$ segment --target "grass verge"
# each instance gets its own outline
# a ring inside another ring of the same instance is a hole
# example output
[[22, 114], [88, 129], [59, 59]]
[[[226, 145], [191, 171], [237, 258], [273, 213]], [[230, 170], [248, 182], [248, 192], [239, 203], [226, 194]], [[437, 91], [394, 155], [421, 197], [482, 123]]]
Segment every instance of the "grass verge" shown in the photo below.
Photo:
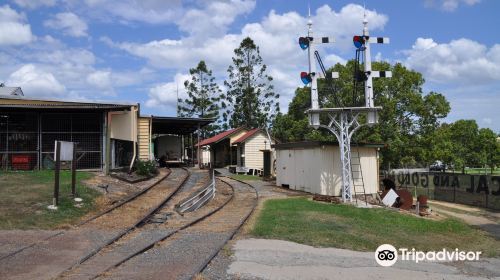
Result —
[[52, 229], [67, 224], [71, 224], [77, 221], [80, 217], [89, 212], [92, 208], [94, 200], [100, 193], [84, 186], [80, 182], [93, 176], [87, 172], [77, 172], [77, 193], [83, 200], [83, 206], [80, 208], [75, 207], [71, 196], [71, 175], [70, 171], [61, 171], [60, 180], [60, 188], [59, 209], [56, 211], [47, 210], [47, 206], [52, 204], [54, 177], [54, 171], [50, 170], [45, 170], [41, 171], [5, 172], [0, 172], [0, 229]]
[[258, 176], [249, 175], [243, 174], [232, 174], [230, 177], [237, 180], [250, 180], [248, 181], [257, 180], [262, 180], [262, 178]]
[[332, 247], [363, 251], [374, 251], [379, 245], [387, 243], [399, 247], [426, 251], [458, 248], [465, 251], [482, 251], [484, 256], [500, 256], [500, 241], [496, 240], [485, 232], [474, 228], [456, 219], [447, 219], [440, 221], [436, 221], [408, 215], [385, 209], [367, 209], [344, 205], [335, 205], [311, 201], [304, 198], [292, 198], [266, 201], [251, 233], [255, 237], [286, 240], [318, 247]]

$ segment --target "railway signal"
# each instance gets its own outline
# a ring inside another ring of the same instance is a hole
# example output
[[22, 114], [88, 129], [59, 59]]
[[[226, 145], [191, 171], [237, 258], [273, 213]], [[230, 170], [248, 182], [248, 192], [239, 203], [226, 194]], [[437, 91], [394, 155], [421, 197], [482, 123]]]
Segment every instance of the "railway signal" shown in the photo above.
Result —
[[[302, 50], [307, 50], [308, 52], [309, 72], [301, 72], [301, 79], [303, 83], [307, 85], [311, 83], [311, 109], [319, 109], [318, 94], [317, 81], [318, 75], [316, 75], [316, 64], [314, 60], [315, 58], [315, 44], [325, 44], [334, 42], [334, 38], [330, 37], [313, 37], [312, 26], [312, 22], [309, 18], [308, 25], [308, 32], [307, 36], [299, 38], [299, 45]], [[310, 113], [310, 123], [313, 127], [318, 128], [320, 124], [319, 113]]]

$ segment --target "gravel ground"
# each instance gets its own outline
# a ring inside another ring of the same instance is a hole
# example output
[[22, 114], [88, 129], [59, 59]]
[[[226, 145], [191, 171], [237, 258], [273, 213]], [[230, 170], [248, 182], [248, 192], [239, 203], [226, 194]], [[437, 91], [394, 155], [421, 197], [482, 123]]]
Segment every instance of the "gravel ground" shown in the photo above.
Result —
[[156, 246], [152, 249], [130, 260], [116, 269], [110, 271], [101, 278], [106, 279], [190, 279], [200, 270], [213, 253], [217, 252], [220, 247], [224, 245], [225, 240], [231, 236], [238, 227], [241, 222], [252, 209], [256, 199], [255, 192], [247, 186], [233, 180], [229, 180], [235, 189], [234, 198], [220, 211], [193, 226], [179, 232]]
[[[64, 279], [92, 279], [100, 274], [104, 272], [112, 266], [126, 259], [131, 254], [139, 251], [151, 244], [159, 241], [177, 229], [182, 223], [175, 227], [168, 221], [164, 224], [147, 224], [136, 229], [132, 232], [106, 248], [90, 259], [76, 268], [66, 273], [59, 278]], [[183, 186], [169, 202], [165, 205], [161, 211], [169, 212], [173, 212], [174, 205], [184, 197], [189, 195], [194, 191], [204, 186], [208, 179], [208, 174], [205, 170], [193, 169], [190, 177]], [[195, 218], [205, 211], [201, 211], [195, 215], [191, 215], [185, 219], [184, 224]]]
[[[106, 199], [109, 203], [116, 201], [118, 201], [124, 197], [131, 195], [138, 192], [142, 190], [164, 178], [164, 176], [168, 171], [168, 169], [159, 169], [159, 174], [151, 179], [133, 184], [117, 179], [107, 175], [101, 172], [97, 172], [93, 173], [95, 176], [87, 180], [83, 181], [85, 185], [98, 191], [104, 194]], [[107, 188], [103, 188], [98, 186], [107, 186]]]
[[227, 272], [230, 265], [232, 263], [236, 260], [234, 255], [233, 246], [237, 240], [249, 238], [249, 232], [252, 228], [260, 209], [262, 208], [263, 204], [267, 199], [284, 198], [292, 196], [310, 196], [309, 194], [274, 186], [276, 182], [270, 181], [251, 180], [245, 181], [253, 186], [259, 192], [259, 203], [255, 211], [246, 222], [242, 228], [226, 246], [217, 255], [209, 264], [198, 277], [202, 279], [218, 280], [219, 279], [247, 279], [252, 280], [261, 278], [253, 276], [232, 275]]
[[33, 244], [33, 243], [47, 238], [63, 231], [57, 231], [45, 230], [2, 230], [0, 233], [0, 259], [14, 252]]
[[68, 231], [63, 234], [40, 243], [13, 256], [0, 261], [0, 279], [50, 279], [55, 277], [60, 273], [74, 265], [79, 260], [118, 235], [124, 230], [134, 225], [139, 218], [177, 188], [182, 180], [187, 176], [186, 172], [180, 169], [174, 169], [169, 177], [147, 192], [136, 199], [99, 218], [80, 227]]

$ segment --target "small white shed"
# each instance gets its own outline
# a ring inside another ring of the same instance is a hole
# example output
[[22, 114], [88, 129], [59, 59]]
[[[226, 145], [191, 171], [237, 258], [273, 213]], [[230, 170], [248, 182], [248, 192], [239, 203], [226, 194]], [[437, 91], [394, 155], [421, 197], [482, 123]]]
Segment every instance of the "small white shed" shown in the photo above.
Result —
[[262, 170], [264, 166], [263, 151], [270, 149], [272, 144], [274, 144], [274, 140], [271, 139], [271, 143], [266, 133], [261, 129], [257, 128], [246, 132], [233, 142], [233, 145], [237, 147], [237, 167], [243, 167], [249, 169]]
[[[277, 144], [273, 146], [276, 150], [276, 185], [281, 186], [316, 194], [335, 196], [341, 196], [341, 172], [340, 153], [338, 144], [334, 142], [309, 141], [307, 142], [298, 142]], [[350, 149], [359, 152], [360, 160], [366, 194], [372, 194], [377, 192], [379, 188], [378, 167], [378, 149], [384, 146], [381, 144], [361, 144]], [[359, 193], [363, 190], [355, 190]]]

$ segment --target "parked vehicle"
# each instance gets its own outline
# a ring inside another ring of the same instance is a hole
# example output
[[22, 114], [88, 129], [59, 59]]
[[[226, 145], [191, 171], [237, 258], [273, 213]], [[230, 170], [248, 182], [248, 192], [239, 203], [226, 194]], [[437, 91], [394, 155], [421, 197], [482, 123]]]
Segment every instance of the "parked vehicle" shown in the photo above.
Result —
[[437, 161], [435, 162], [429, 166], [429, 171], [439, 171], [444, 172], [447, 168], [447, 167], [444, 163], [440, 161]]

